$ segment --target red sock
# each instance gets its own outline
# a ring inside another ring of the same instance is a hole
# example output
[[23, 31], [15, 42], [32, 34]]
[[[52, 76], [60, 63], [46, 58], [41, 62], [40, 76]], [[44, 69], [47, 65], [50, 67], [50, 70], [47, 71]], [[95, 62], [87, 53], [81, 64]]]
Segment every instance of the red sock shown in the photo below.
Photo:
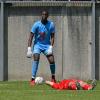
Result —
[[85, 90], [89, 90], [93, 87], [89, 84], [87, 84], [83, 86], [83, 89]]

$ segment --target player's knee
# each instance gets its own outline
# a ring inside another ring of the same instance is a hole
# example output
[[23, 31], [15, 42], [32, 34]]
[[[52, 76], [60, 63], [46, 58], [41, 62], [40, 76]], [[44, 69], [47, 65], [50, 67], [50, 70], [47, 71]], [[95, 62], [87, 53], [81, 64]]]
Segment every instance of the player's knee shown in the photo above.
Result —
[[51, 55], [47, 57], [49, 61], [50, 64], [54, 64], [55, 63], [53, 55]]
[[39, 61], [40, 57], [40, 55], [38, 54], [34, 54], [34, 61]]
[[49, 62], [51, 64], [55, 64], [55, 63], [54, 59], [50, 59]]
[[55, 62], [54, 61], [50, 61], [50, 64], [55, 64]]

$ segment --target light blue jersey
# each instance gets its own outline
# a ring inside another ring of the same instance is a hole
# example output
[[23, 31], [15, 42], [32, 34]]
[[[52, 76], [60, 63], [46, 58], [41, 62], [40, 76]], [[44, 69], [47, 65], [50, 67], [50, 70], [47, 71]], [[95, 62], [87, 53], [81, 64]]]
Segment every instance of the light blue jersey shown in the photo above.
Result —
[[46, 25], [42, 24], [42, 22], [41, 21], [37, 21], [37, 23], [36, 21], [32, 27], [31, 31], [34, 35], [35, 36], [34, 40], [34, 44], [41, 44], [46, 45], [50, 45], [50, 37], [52, 33], [55, 33], [55, 27], [53, 23], [54, 22], [48, 21]]

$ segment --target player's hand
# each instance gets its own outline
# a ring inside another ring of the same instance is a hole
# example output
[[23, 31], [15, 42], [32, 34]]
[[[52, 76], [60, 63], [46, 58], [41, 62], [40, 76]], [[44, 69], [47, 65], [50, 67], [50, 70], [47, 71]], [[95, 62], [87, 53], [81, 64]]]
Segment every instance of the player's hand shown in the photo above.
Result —
[[48, 49], [48, 54], [52, 54], [53, 52], [53, 48], [51, 44]]
[[31, 47], [28, 47], [27, 56], [27, 58], [31, 58], [32, 56], [32, 52]]

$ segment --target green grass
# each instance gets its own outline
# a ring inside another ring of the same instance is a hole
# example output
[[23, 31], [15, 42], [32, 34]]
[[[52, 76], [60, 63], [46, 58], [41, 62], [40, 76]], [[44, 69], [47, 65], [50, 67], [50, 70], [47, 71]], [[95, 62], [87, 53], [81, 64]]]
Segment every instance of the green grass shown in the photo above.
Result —
[[33, 87], [32, 88], [29, 84], [29, 82], [17, 81], [15, 82], [0, 82], [0, 100], [100, 100], [100, 81], [97, 82], [97, 85], [95, 89], [93, 90], [85, 91], [87, 90], [78, 90], [76, 91], [72, 90], [74, 91], [70, 90], [55, 90], [50, 87], [49, 86], [44, 84], [42, 85], [37, 85]]

